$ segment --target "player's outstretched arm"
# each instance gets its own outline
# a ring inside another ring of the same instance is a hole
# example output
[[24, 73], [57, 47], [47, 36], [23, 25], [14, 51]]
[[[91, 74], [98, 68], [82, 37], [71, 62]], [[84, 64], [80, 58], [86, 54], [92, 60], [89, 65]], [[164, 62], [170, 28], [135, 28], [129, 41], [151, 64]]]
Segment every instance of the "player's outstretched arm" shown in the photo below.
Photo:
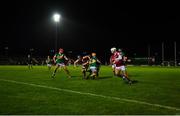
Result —
[[65, 56], [64, 54], [64, 59], [66, 60], [70, 60]]
[[56, 62], [56, 55], [54, 55], [53, 60], [55, 64]]
[[100, 65], [101, 63], [101, 62], [98, 58], [97, 61]]
[[74, 63], [74, 67], [76, 67], [76, 66], [79, 61], [79, 59], [77, 59]]

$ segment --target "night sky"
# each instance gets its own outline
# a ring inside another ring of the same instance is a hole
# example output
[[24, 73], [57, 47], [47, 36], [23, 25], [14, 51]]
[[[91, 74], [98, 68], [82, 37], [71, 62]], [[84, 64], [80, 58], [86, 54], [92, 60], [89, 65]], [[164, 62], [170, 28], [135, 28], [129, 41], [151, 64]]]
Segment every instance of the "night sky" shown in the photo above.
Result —
[[173, 56], [173, 42], [177, 40], [177, 50], [180, 55], [179, 41], [180, 23], [180, 13], [175, 7], [166, 5], [164, 7], [162, 4], [154, 5], [156, 3], [148, 3], [136, 5], [112, 1], [100, 1], [86, 0], [82, 1], [76, 0], [63, 0], [55, 1], [51, 0], [39, 1], [28, 0], [23, 2], [21, 1], [9, 1], [2, 3], [1, 12], [1, 37], [0, 44], [2, 53], [4, 48], [8, 46], [9, 54], [14, 55], [28, 55], [29, 49], [34, 48], [36, 55], [43, 56], [49, 55], [49, 51], [54, 48], [55, 44], [56, 30], [56, 26], [52, 19], [53, 14], [56, 12], [61, 13], [62, 19], [58, 25], [58, 47], [63, 47], [65, 51], [72, 51], [75, 53], [86, 51], [87, 52], [96, 52], [100, 55], [103, 56], [110, 53], [110, 48], [114, 46], [122, 48], [126, 53], [127, 55], [132, 57], [135, 53], [138, 56], [147, 56], [147, 49], [148, 43], [151, 47], [151, 55], [155, 54], [161, 56], [161, 42], [165, 41], [166, 56]]

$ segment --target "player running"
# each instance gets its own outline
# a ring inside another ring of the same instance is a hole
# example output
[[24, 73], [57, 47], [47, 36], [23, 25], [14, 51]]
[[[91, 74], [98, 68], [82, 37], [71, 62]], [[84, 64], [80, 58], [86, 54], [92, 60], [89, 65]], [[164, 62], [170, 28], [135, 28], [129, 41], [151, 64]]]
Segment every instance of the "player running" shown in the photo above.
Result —
[[47, 56], [46, 62], [47, 64], [48, 70], [50, 70], [52, 66], [52, 58], [51, 60], [50, 56]]
[[90, 75], [94, 80], [98, 75], [99, 77], [99, 70], [101, 62], [97, 59], [96, 54], [97, 53], [92, 53], [92, 57], [90, 58], [89, 56], [90, 61], [89, 59], [89, 66], [91, 67], [89, 67], [92, 74]]
[[116, 75], [115, 72], [115, 67], [116, 67], [114, 62], [115, 60], [115, 56], [114, 58], [113, 50], [114, 52], [116, 48], [111, 48], [111, 54], [112, 52], [110, 59], [110, 65], [112, 65], [112, 69], [114, 76]]
[[[132, 84], [132, 81], [127, 77], [126, 73], [126, 69], [124, 63], [122, 54], [118, 51], [116, 51], [116, 48], [111, 48], [111, 52], [113, 53], [114, 57], [115, 58], [113, 62], [116, 66], [115, 67], [115, 72], [116, 76], [122, 76], [123, 80], [124, 80], [130, 84]], [[122, 71], [122, 75], [121, 73]]]
[[83, 56], [85, 57], [78, 56], [78, 58], [74, 63], [74, 67], [78, 66], [77, 65], [77, 64], [81, 64], [82, 65], [82, 69], [83, 79], [86, 79], [86, 73], [88, 69], [89, 65], [88, 59], [89, 60], [88, 56]]
[[[128, 59], [126, 55], [125, 57], [125, 53], [122, 51], [123, 50], [119, 48], [118, 51], [122, 56], [122, 63], [125, 67], [126, 65], [126, 63]], [[125, 72], [126, 77], [128, 77], [128, 74], [126, 69]]]
[[55, 54], [53, 58], [53, 61], [56, 63], [56, 67], [52, 75], [52, 78], [56, 77], [55, 76], [55, 74], [57, 70], [59, 67], [64, 69], [64, 70], [68, 76], [70, 78], [71, 78], [70, 74], [65, 64], [65, 60], [68, 61], [68, 58], [65, 56], [64, 51], [61, 47], [59, 50], [59, 53]]

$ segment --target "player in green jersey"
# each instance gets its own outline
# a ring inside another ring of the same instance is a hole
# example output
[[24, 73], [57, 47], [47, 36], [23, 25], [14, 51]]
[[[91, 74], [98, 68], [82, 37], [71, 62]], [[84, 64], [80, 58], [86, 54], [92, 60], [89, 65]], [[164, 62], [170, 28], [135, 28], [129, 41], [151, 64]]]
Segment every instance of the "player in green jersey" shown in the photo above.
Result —
[[55, 76], [55, 74], [57, 70], [59, 67], [64, 69], [64, 70], [70, 79], [71, 77], [69, 71], [66, 66], [65, 64], [65, 60], [68, 61], [68, 58], [65, 56], [64, 51], [61, 47], [59, 50], [59, 53], [55, 54], [53, 58], [54, 62], [56, 63], [56, 67], [52, 75], [52, 78], [56, 77]]
[[92, 57], [90, 58], [89, 65], [90, 70], [92, 73], [90, 76], [94, 79], [95, 78], [99, 75], [98, 72], [99, 74], [99, 69], [101, 62], [97, 59], [96, 54], [97, 53], [92, 53]]

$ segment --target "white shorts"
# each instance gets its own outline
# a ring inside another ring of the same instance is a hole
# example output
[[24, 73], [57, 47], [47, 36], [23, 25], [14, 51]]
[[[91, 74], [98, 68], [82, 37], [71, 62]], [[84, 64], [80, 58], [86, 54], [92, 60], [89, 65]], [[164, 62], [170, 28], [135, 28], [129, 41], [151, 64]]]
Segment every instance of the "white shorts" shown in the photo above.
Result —
[[48, 68], [49, 67], [53, 66], [51, 64], [47, 64]]
[[90, 67], [90, 69], [92, 72], [96, 72], [97, 70], [98, 69], [94, 66]]
[[66, 66], [65, 65], [64, 63], [58, 63], [55, 65], [62, 67]]
[[117, 70], [125, 71], [126, 70], [125, 66], [120, 66], [118, 67], [114, 68]]

